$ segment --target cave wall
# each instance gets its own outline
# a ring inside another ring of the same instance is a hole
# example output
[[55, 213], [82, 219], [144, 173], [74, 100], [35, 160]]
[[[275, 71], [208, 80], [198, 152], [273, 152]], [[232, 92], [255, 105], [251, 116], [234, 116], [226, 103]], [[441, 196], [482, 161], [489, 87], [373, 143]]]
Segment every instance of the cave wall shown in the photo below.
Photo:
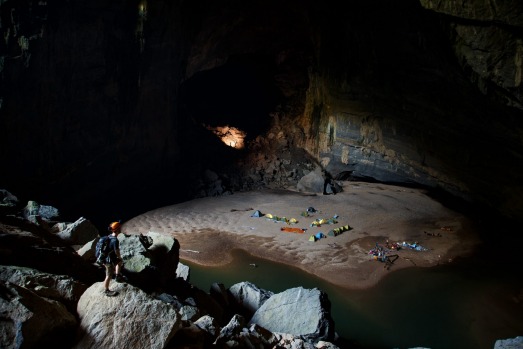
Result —
[[521, 84], [523, 44], [522, 40], [523, 30], [523, 3], [518, 1], [467, 1], [463, 2], [449, 1], [434, 1], [420, 0], [422, 6], [440, 15], [444, 28], [448, 35], [454, 52], [467, 78], [474, 83], [483, 94], [502, 103], [523, 110], [522, 88]]
[[[379, 181], [431, 186], [483, 205], [512, 218], [523, 218], [523, 189], [519, 167], [522, 163], [521, 52], [521, 4], [517, 1], [495, 2], [471, 1], [457, 2], [412, 0], [399, 3], [385, 0], [348, 1], [342, 10], [337, 2], [295, 1], [196, 1], [57, 1], [6, 0], [0, 5], [2, 40], [1, 55], [0, 153], [3, 165], [0, 180], [8, 190], [72, 210], [125, 219], [144, 210], [190, 198], [194, 193], [194, 184], [209, 169], [231, 179], [231, 189], [246, 189], [269, 185], [280, 187], [293, 186], [306, 173], [319, 166], [333, 175], [344, 173]], [[261, 61], [272, 69], [266, 71], [283, 98], [267, 116], [269, 129], [260, 130], [244, 153], [233, 155], [237, 167], [216, 169], [220, 158], [229, 157], [230, 151], [215, 152], [218, 146], [201, 128], [180, 92], [198, 77], [238, 61]]]
[[[378, 4], [369, 2], [352, 7], [351, 14], [327, 14], [320, 22], [316, 43], [317, 67], [311, 74], [306, 109], [302, 122], [309, 136], [303, 145], [319, 159], [329, 172], [353, 171], [354, 175], [388, 182], [415, 183], [442, 189], [466, 200], [476, 202], [515, 217], [521, 217], [521, 176], [517, 168], [521, 163], [521, 87], [518, 81], [521, 67], [518, 44], [521, 39], [520, 27], [516, 21], [500, 23], [504, 17], [500, 15], [496, 21], [483, 23], [484, 32], [504, 30], [506, 41], [500, 40], [500, 35], [472, 34], [478, 24], [460, 20], [458, 12], [449, 17], [425, 10], [413, 2], [383, 6], [380, 12], [371, 10]], [[471, 54], [475, 61], [463, 59], [463, 41], [475, 41], [485, 61], [494, 61], [493, 57], [506, 56], [505, 60], [495, 62], [487, 67], [474, 65], [480, 58]], [[459, 37], [457, 33], [470, 33], [468, 38]]]
[[[518, 167], [521, 163], [520, 45], [521, 33], [519, 22], [521, 5], [504, 3], [494, 10], [483, 2], [470, 1], [448, 7], [449, 3], [407, 1], [400, 4], [384, 1], [351, 1], [349, 11], [341, 11], [335, 3], [309, 4], [307, 9], [294, 16], [282, 15], [297, 28], [308, 27], [281, 45], [281, 36], [264, 33], [260, 36], [260, 26], [255, 25], [265, 13], [257, 8], [253, 11], [261, 16], [245, 19], [245, 12], [225, 11], [203, 21], [206, 31], [200, 33], [189, 59], [188, 75], [200, 70], [210, 70], [221, 65], [234, 55], [258, 52], [277, 58], [285, 45], [310, 55], [308, 82], [303, 111], [279, 110], [273, 128], [266, 134], [272, 137], [284, 132], [285, 145], [270, 153], [279, 155], [289, 145], [305, 149], [322, 167], [333, 175], [350, 172], [353, 177], [403, 184], [421, 185], [439, 189], [471, 202], [478, 203], [514, 218], [522, 217], [522, 189]], [[266, 177], [275, 168], [284, 173], [289, 171], [282, 164], [283, 157], [276, 156], [272, 163], [264, 164]], [[273, 19], [270, 23], [273, 31], [287, 32], [289, 28]], [[245, 37], [255, 38], [256, 45], [245, 43]], [[294, 96], [300, 96], [300, 86], [294, 86]], [[265, 11], [272, 11], [269, 4], [262, 5]], [[285, 103], [293, 104], [294, 99], [290, 98]], [[267, 37], [275, 44], [267, 45]], [[256, 166], [260, 163], [252, 162], [247, 166]]]
[[19, 195], [70, 209], [88, 216], [106, 211], [111, 220], [127, 217], [126, 210], [133, 206], [144, 207], [143, 201], [156, 200], [154, 193], [161, 189], [170, 195], [172, 188], [158, 184], [176, 176], [173, 165], [180, 159], [177, 141], [177, 93], [183, 70], [187, 38], [190, 28], [180, 16], [179, 2], [173, 1], [61, 1], [51, 2], [10, 0], [1, 3], [1, 28], [4, 38], [1, 48], [2, 63], [1, 114], [0, 127], [3, 135], [0, 141], [0, 151], [3, 164], [0, 182], [9, 190]]

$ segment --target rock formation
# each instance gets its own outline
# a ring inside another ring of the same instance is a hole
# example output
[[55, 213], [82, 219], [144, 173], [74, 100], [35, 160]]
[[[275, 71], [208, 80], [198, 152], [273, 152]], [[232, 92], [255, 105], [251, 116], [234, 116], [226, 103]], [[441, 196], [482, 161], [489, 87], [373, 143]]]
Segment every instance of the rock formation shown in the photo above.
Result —
[[[397, 3], [380, 0], [350, 0], [343, 10], [330, 1], [252, 1], [248, 3], [204, 0], [196, 2], [153, 0], [132, 3], [97, 0], [53, 3], [26, 0], [1, 2], [2, 21], [0, 117], [0, 152], [3, 168], [0, 179], [7, 189], [24, 196], [49, 197], [74, 219], [81, 214], [104, 222], [114, 217], [131, 217], [150, 209], [204, 195], [219, 195], [262, 187], [293, 187], [311, 171], [322, 170], [331, 175], [425, 187], [439, 190], [506, 218], [518, 220], [523, 216], [523, 203], [520, 183], [522, 111], [522, 6], [520, 1], [489, 2], [469, 0], [461, 2], [410, 0]], [[235, 149], [222, 142], [232, 129], [243, 131], [245, 149]], [[230, 131], [216, 134], [218, 126]]]
[[[126, 346], [137, 348], [174, 348], [243, 347], [272, 348], [276, 346], [287, 348], [337, 348], [331, 342], [335, 340], [334, 324], [328, 316], [330, 306], [326, 294], [321, 294], [321, 303], [312, 295], [320, 295], [318, 290], [298, 289], [298, 295], [310, 295], [302, 300], [291, 290], [285, 294], [294, 299], [294, 308], [278, 303], [276, 296], [271, 308], [280, 314], [278, 331], [270, 331], [269, 324], [262, 325], [252, 318], [274, 294], [249, 283], [240, 283], [226, 290], [221, 283], [212, 284], [209, 294], [193, 286], [186, 279], [190, 273], [179, 266], [179, 245], [175, 238], [150, 232], [146, 235], [151, 243], [143, 246], [140, 235], [119, 235], [120, 248], [128, 283], [112, 282], [111, 288], [118, 293], [116, 297], [107, 297], [103, 291], [104, 268], [94, 263], [95, 240], [89, 241], [77, 251], [71, 247], [79, 240], [59, 237], [60, 232], [52, 233], [22, 215], [25, 210], [19, 205], [18, 215], [0, 215], [0, 311], [3, 325], [0, 329], [0, 348], [37, 348], [47, 346], [62, 348], [119, 348]], [[294, 320], [299, 304], [306, 301], [308, 311], [298, 326]], [[78, 227], [87, 223], [77, 224], [59, 222], [60, 226]], [[36, 217], [49, 226], [49, 220], [31, 213], [30, 217]], [[239, 315], [236, 310], [249, 316]], [[86, 222], [81, 218], [75, 222]], [[18, 212], [12, 204], [13, 212]]]

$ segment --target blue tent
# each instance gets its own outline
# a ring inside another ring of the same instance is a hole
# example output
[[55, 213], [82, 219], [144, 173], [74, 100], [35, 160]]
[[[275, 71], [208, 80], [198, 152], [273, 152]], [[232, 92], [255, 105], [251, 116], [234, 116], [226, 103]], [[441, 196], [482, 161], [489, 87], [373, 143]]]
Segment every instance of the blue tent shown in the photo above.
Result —
[[322, 232], [318, 232], [316, 235], [315, 233], [315, 237], [316, 239], [320, 239], [326, 237]]
[[265, 215], [263, 214], [258, 210], [257, 210], [250, 216], [253, 217], [261, 217]]

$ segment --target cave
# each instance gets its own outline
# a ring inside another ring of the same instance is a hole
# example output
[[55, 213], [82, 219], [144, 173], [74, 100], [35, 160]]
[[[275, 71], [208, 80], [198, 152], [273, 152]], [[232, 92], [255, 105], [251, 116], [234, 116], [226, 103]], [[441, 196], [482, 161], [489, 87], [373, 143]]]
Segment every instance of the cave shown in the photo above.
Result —
[[486, 241], [521, 237], [518, 228], [523, 222], [523, 84], [523, 2], [512, 0], [501, 3], [469, 0], [460, 2], [417, 0], [349, 0], [342, 6], [334, 1], [283, 1], [157, 0], [119, 1], [94, 0], [62, 1], [5, 0], [0, 3], [0, 28], [4, 37], [0, 44], [0, 189], [8, 190], [24, 202], [32, 200], [59, 208], [64, 222], [84, 216], [101, 228], [114, 219], [125, 221], [152, 209], [205, 197], [216, 197], [264, 189], [295, 190], [303, 177], [318, 170], [327, 179], [389, 184], [407, 188], [424, 188], [445, 205], [483, 221]]
[[249, 143], [269, 130], [271, 120], [270, 114], [275, 111], [283, 96], [275, 84], [273, 77], [275, 73], [269, 62], [265, 62], [260, 59], [248, 57], [233, 57], [224, 65], [195, 75], [183, 83], [180, 88], [179, 102], [181, 106], [180, 114], [184, 115], [182, 128], [188, 131], [181, 134], [182, 151], [186, 157], [199, 160], [194, 162], [195, 171], [204, 170], [197, 165], [204, 162], [210, 168], [220, 171], [230, 171], [238, 160], [245, 156]]
[[[60, 4], [9, 1], [2, 5], [2, 30], [6, 39], [2, 44], [2, 153], [3, 163], [2, 184], [20, 196], [63, 206], [66, 218], [84, 212], [100, 223], [113, 214], [125, 219], [151, 208], [196, 197], [276, 185], [292, 187], [315, 163], [333, 177], [343, 177], [413, 186], [424, 186], [510, 220], [521, 219], [520, 185], [521, 143], [517, 133], [521, 128], [520, 80], [517, 39], [521, 33], [517, 19], [518, 5], [506, 5], [495, 12], [474, 3], [479, 14], [413, 0], [394, 5], [387, 1], [350, 2], [350, 11], [340, 11], [334, 4], [257, 2], [223, 4], [203, 1], [190, 4], [157, 1], [109, 5], [96, 1]], [[287, 154], [285, 160], [295, 157], [294, 172], [276, 180], [273, 173], [256, 180], [250, 171], [258, 165], [276, 172], [290, 172], [287, 168], [275, 168], [268, 162], [255, 164], [252, 156], [260, 146], [270, 159], [273, 154]], [[243, 135], [244, 148], [232, 148], [221, 139], [232, 131]], [[223, 179], [223, 188], [205, 189], [206, 170]], [[260, 145], [268, 135], [283, 137], [284, 147]], [[107, 197], [120, 198], [116, 204], [107, 202]]]
[[193, 115], [196, 122], [210, 126], [227, 125], [236, 126], [246, 132], [248, 141], [254, 139], [259, 135], [267, 132], [269, 125], [269, 113], [275, 110], [279, 101], [282, 97], [273, 80], [274, 73], [270, 66], [264, 66], [263, 62], [258, 63], [249, 59], [248, 57], [231, 58], [224, 66], [216, 68], [208, 72], [202, 72], [182, 84], [181, 91], [181, 102], [184, 106], [184, 114]]

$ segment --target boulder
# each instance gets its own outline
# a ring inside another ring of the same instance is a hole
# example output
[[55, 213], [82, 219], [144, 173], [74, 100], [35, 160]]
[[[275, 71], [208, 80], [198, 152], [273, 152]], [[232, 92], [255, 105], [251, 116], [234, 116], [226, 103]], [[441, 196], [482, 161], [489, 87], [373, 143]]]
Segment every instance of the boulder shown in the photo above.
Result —
[[221, 329], [219, 325], [216, 320], [212, 317], [208, 315], [204, 315], [195, 321], [194, 324], [206, 332], [213, 337], [217, 336], [219, 333]]
[[[118, 239], [120, 243], [120, 251], [124, 266], [124, 271], [130, 282], [148, 291], [154, 288], [161, 288], [165, 286], [172, 280], [176, 278], [176, 273], [179, 260], [179, 243], [175, 238], [157, 233], [149, 232], [146, 236], [151, 237], [153, 242], [151, 246], [146, 249], [140, 240], [139, 235], [133, 235], [119, 234]], [[100, 239], [98, 238], [88, 242], [78, 250], [78, 254], [84, 258], [88, 262], [93, 263], [95, 259], [95, 252], [96, 242]]]
[[29, 268], [9, 266], [0, 266], [0, 281], [4, 283], [11, 283], [27, 289], [33, 292], [39, 296], [43, 297], [63, 303], [73, 314], [76, 310], [76, 305], [80, 297], [87, 288], [85, 284], [77, 282], [72, 278], [65, 275], [59, 275], [41, 272], [37, 270]]
[[286, 290], [271, 297], [255, 312], [249, 323], [252, 324], [257, 324], [267, 329], [272, 332], [286, 333], [301, 337], [305, 340], [313, 343], [320, 340], [331, 341], [335, 338], [334, 323], [330, 313], [330, 302], [326, 293], [316, 288], [312, 289], [306, 289], [302, 287], [297, 287]]
[[8, 218], [4, 217], [4, 221], [0, 225], [0, 265], [8, 265], [32, 268], [43, 272], [63, 275], [67, 275], [85, 284], [89, 284], [103, 278], [104, 273], [100, 268], [88, 263], [81, 257], [70, 246], [64, 246], [64, 242], [55, 235], [48, 232], [41, 227], [17, 218]]
[[164, 293], [157, 295], [155, 298], [169, 304], [178, 310], [182, 308], [184, 304], [179, 300], [176, 296], [165, 293]]
[[215, 282], [211, 284], [209, 293], [212, 298], [216, 300], [217, 303], [224, 307], [228, 307], [230, 305], [229, 303], [229, 299], [227, 291], [223, 283]]
[[523, 336], [520, 336], [513, 338], [496, 340], [496, 341], [494, 345], [494, 349], [519, 349], [523, 348]]
[[136, 349], [144, 349], [165, 348], [171, 339], [182, 326], [181, 317], [173, 307], [166, 303], [153, 298], [138, 288], [128, 284], [118, 284], [113, 287], [119, 294], [114, 297], [105, 297], [103, 282], [98, 282], [89, 287], [79, 300], [77, 309], [80, 322], [80, 331], [82, 335], [74, 348], [78, 349], [89, 348], [104, 348], [109, 349], [126, 347]]
[[301, 192], [323, 193], [325, 180], [319, 168], [316, 170], [310, 172], [304, 176], [298, 181], [297, 186], [297, 190]]
[[182, 264], [184, 263], [179, 262], [176, 271], [176, 276], [179, 278], [181, 278], [186, 281], [189, 281], [190, 277], [190, 270], [189, 266]]
[[245, 324], [245, 320], [243, 316], [235, 314], [226, 326], [221, 329], [220, 333], [213, 344], [220, 346], [229, 341], [234, 340], [238, 337], [242, 330]]
[[203, 349], [210, 348], [212, 344], [212, 338], [209, 334], [199, 327], [193, 323], [189, 323], [188, 325], [184, 326], [177, 331], [172, 340], [175, 344], [173, 348], [180, 348]]
[[8, 191], [4, 189], [0, 189], [0, 207], [15, 207], [17, 206], [19, 202], [17, 197]]
[[9, 282], [0, 284], [0, 305], [2, 320], [2, 326], [0, 326], [0, 348], [36, 348], [51, 347], [66, 348], [72, 345], [77, 324], [75, 317], [66, 308], [62, 303], [43, 297], [28, 289]]
[[57, 208], [50, 206], [46, 205], [42, 205], [35, 201], [28, 201], [27, 206], [23, 209], [22, 213], [24, 217], [29, 220], [31, 216], [39, 216], [46, 221], [49, 221], [59, 216], [59, 212]]
[[229, 288], [229, 294], [232, 303], [236, 305], [238, 312], [245, 316], [249, 318], [262, 306], [264, 302], [270, 298], [274, 294], [273, 292], [264, 290], [259, 288], [251, 282], [241, 282], [234, 285]]
[[69, 245], [82, 245], [98, 237], [99, 233], [98, 229], [88, 220], [81, 216], [78, 220], [73, 223], [66, 225], [65, 229], [55, 234]]

